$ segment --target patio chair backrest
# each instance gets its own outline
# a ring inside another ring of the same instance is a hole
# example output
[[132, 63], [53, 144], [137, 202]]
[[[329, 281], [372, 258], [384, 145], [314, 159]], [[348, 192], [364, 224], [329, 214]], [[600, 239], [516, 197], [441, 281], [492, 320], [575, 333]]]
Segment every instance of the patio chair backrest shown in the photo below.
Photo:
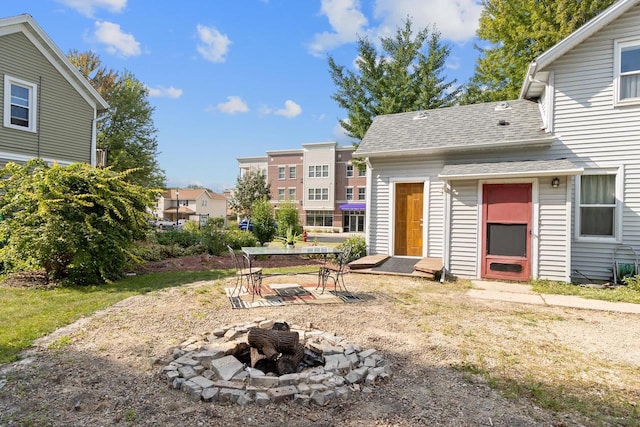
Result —
[[229, 245], [227, 245], [229, 251], [235, 268], [238, 272], [242, 270], [243, 266], [241, 265], [239, 260], [235, 252], [231, 246]]

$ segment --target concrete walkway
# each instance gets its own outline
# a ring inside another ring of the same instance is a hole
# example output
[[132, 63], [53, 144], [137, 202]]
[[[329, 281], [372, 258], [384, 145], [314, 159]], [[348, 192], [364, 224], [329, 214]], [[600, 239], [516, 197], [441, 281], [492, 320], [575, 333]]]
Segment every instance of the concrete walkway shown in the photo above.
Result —
[[548, 294], [541, 294], [533, 292], [531, 286], [522, 284], [476, 280], [472, 280], [473, 288], [466, 293], [471, 297], [481, 299], [541, 305], [568, 307], [582, 309], [598, 310], [625, 313], [640, 314], [640, 304], [617, 302], [612, 302], [588, 299], [575, 296]]

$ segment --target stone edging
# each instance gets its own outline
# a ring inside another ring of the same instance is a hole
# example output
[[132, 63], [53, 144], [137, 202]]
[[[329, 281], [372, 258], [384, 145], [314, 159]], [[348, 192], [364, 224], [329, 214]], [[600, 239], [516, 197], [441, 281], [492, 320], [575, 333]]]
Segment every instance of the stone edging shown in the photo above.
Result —
[[235, 403], [241, 405], [256, 404], [260, 406], [292, 399], [302, 404], [325, 405], [335, 399], [347, 399], [351, 393], [370, 391], [370, 387], [391, 377], [391, 368], [376, 349], [363, 349], [333, 334], [314, 329], [311, 324], [306, 330], [293, 324], [291, 331], [298, 332], [301, 344], [323, 355], [325, 362], [324, 366], [305, 369], [301, 372], [283, 375], [268, 374], [244, 365], [232, 356], [226, 356], [225, 352], [242, 342], [246, 343], [249, 328], [271, 329], [275, 321], [260, 318], [248, 323], [222, 327], [210, 333], [190, 338], [171, 350], [169, 355], [161, 362], [166, 365], [160, 371], [161, 378], [173, 389], [180, 390], [195, 400], [224, 403]]

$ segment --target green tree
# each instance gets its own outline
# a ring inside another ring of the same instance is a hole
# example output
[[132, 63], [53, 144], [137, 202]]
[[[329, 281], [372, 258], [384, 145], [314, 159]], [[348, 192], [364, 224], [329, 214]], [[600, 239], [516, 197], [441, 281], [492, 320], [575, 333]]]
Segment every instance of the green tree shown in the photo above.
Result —
[[347, 119], [338, 121], [350, 137], [361, 141], [375, 116], [379, 115], [437, 108], [450, 105], [455, 101], [461, 89], [455, 87], [456, 79], [446, 82], [442, 75], [447, 57], [450, 53], [450, 47], [441, 43], [439, 32], [426, 28], [419, 31], [413, 37], [410, 18], [404, 22], [404, 28], [398, 28], [394, 37], [380, 38], [383, 51], [379, 53], [372, 42], [366, 38], [359, 38], [358, 47], [357, 72], [353, 72], [340, 65], [329, 55], [328, 61], [331, 77], [337, 89], [332, 96], [339, 106], [347, 111]]
[[276, 228], [274, 224], [273, 211], [273, 207], [267, 198], [263, 198], [254, 202], [252, 209], [253, 233], [260, 244], [261, 245], [272, 240], [276, 233]]
[[148, 100], [148, 88], [129, 71], [119, 74], [113, 70], [103, 67], [99, 58], [92, 52], [79, 53], [72, 50], [68, 56], [70, 61], [103, 97], [111, 105], [104, 119], [97, 121], [97, 147], [107, 151], [107, 165], [117, 172], [128, 171], [127, 179], [136, 184], [150, 188], [160, 188], [164, 186], [165, 176], [157, 161], [158, 149], [156, 136], [157, 130], [154, 125], [152, 116], [154, 111]]
[[302, 234], [302, 227], [299, 220], [299, 214], [298, 210], [293, 202], [289, 200], [280, 203], [277, 211], [276, 212], [276, 219], [278, 231], [277, 232], [278, 236], [285, 237], [290, 227], [295, 234]]
[[147, 228], [147, 211], [155, 202], [155, 191], [131, 183], [125, 179], [128, 172], [117, 172], [107, 169], [98, 169], [85, 164], [60, 165], [48, 166], [43, 160], [35, 159], [23, 165], [10, 163], [0, 170], [0, 214], [5, 218], [0, 224], [0, 241], [6, 240], [7, 244], [0, 249], [0, 264], [11, 270], [43, 269], [50, 280], [58, 281], [66, 279], [75, 284], [92, 284], [121, 277], [132, 255], [129, 250], [134, 241], [143, 237]]
[[477, 37], [490, 43], [489, 47], [483, 49], [475, 45], [481, 53], [475, 67], [475, 72], [467, 86], [461, 102], [466, 104], [482, 102], [501, 101], [518, 98], [527, 67], [531, 61], [577, 29], [613, 3], [616, 0], [564, 0], [550, 1], [528, 0], [483, 0], [483, 9], [477, 33]]
[[243, 218], [251, 216], [252, 207], [255, 202], [266, 197], [268, 199], [270, 196], [270, 186], [266, 181], [266, 177], [264, 173], [257, 169], [251, 169], [242, 176], [238, 176], [236, 186], [229, 200], [229, 204], [230, 208]]

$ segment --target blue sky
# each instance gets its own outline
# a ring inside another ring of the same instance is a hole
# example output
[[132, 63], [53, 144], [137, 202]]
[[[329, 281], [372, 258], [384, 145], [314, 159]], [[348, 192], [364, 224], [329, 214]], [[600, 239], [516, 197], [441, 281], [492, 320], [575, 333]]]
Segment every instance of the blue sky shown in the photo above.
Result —
[[105, 66], [121, 72], [127, 69], [149, 87], [157, 134], [160, 166], [166, 173], [168, 186], [202, 185], [219, 192], [234, 186], [237, 178], [237, 157], [265, 155], [266, 150], [293, 149], [310, 142], [336, 141], [341, 145], [352, 144], [338, 126], [338, 120], [347, 116], [330, 97], [335, 91], [327, 63], [327, 55], [332, 55], [338, 64], [352, 67], [357, 54], [356, 37], [364, 35], [377, 42], [381, 36], [390, 36], [408, 15], [412, 18], [414, 28], [435, 27], [441, 34], [441, 40], [452, 47], [446, 70], [447, 80], [457, 79], [460, 84], [466, 83], [472, 74], [478, 53], [473, 46], [481, 8], [477, 0], [251, 0], [24, 0], [2, 4], [3, 18], [28, 12], [65, 54], [72, 49], [95, 52]]

